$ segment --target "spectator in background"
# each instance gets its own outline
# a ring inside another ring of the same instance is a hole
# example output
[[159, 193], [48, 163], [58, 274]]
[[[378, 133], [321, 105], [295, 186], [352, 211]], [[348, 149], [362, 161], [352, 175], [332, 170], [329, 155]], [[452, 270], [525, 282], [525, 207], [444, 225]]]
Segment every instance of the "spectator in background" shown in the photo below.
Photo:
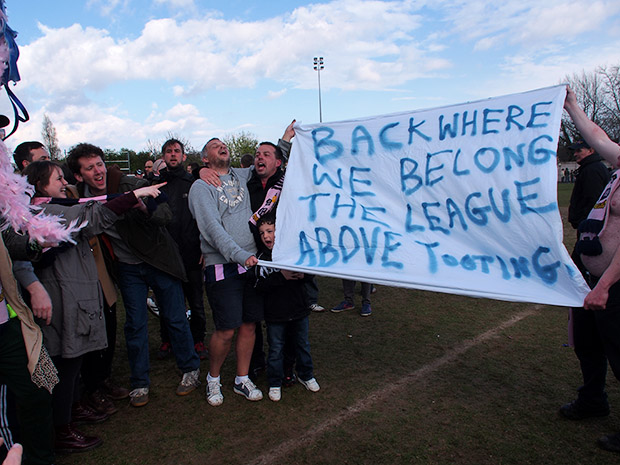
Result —
[[159, 177], [161, 169], [165, 168], [166, 164], [163, 158], [158, 158], [153, 164], [152, 174], [154, 179]]
[[[335, 313], [339, 313], [346, 310], [354, 309], [354, 297], [356, 281], [343, 279], [342, 282], [343, 286], [344, 300], [339, 304], [331, 309], [331, 312]], [[361, 282], [362, 307], [360, 311], [360, 316], [366, 317], [372, 314], [370, 299], [372, 288], [372, 284], [364, 282]]]
[[153, 167], [154, 161], [151, 159], [149, 159], [145, 162], [144, 167], [144, 172], [143, 177], [150, 182], [152, 181], [154, 176], [153, 171]]
[[[602, 158], [584, 141], [578, 141], [568, 146], [569, 149], [574, 151], [574, 156], [579, 166], [576, 177], [570, 200], [568, 214], [568, 219], [573, 229], [577, 229], [582, 221], [586, 219], [592, 208], [602, 192], [610, 177], [610, 173], [602, 161]], [[581, 261], [579, 254], [573, 250], [572, 257], [575, 263], [583, 274], [585, 270]]]
[[[162, 145], [162, 155], [166, 166], [160, 170], [159, 180], [167, 184], [160, 189], [168, 196], [168, 203], [172, 212], [172, 219], [166, 227], [177, 244], [184, 264], [188, 282], [183, 282], [183, 291], [190, 309], [190, 326], [195, 350], [201, 360], [206, 358], [207, 352], [204, 343], [206, 324], [204, 305], [204, 298], [202, 264], [202, 257], [200, 245], [200, 235], [196, 222], [189, 211], [188, 198], [190, 189], [194, 181], [194, 177], [184, 169], [183, 164], [186, 158], [183, 143], [176, 139], [170, 139]], [[169, 339], [165, 325], [162, 325], [162, 346], [159, 353], [166, 351], [165, 345], [170, 346]]]
[[199, 168], [200, 165], [198, 163], [194, 162], [192, 162], [187, 165], [186, 169], [188, 173], [193, 174], [194, 171]]
[[45, 161], [50, 159], [50, 155], [45, 147], [41, 142], [35, 141], [29, 141], [21, 143], [17, 146], [13, 154], [15, 163], [19, 171], [21, 172], [31, 163], [35, 161]]
[[240, 164], [242, 168], [247, 168], [251, 167], [254, 163], [254, 157], [253, 155], [248, 153], [243, 155], [242, 156], [240, 160]]

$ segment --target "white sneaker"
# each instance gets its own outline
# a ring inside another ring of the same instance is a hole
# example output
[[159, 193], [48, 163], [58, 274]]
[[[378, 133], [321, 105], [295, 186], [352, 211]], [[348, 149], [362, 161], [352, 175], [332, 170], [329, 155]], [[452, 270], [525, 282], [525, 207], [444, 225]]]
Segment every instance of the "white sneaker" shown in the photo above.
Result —
[[206, 396], [208, 403], [212, 406], [218, 406], [222, 404], [224, 399], [221, 390], [221, 384], [217, 381], [208, 381], [206, 389]]
[[281, 387], [271, 387], [270, 386], [268, 395], [270, 400], [277, 402], [281, 400]]
[[254, 384], [251, 380], [247, 379], [247, 380], [241, 383], [235, 384], [233, 389], [235, 393], [242, 395], [247, 399], [251, 401], [260, 401], [263, 397], [262, 392]]
[[314, 377], [312, 379], [306, 380], [299, 379], [299, 382], [308, 390], [312, 392], [317, 392], [321, 389], [318, 383]]
[[325, 310], [325, 308], [321, 306], [317, 303], [313, 303], [315, 304], [311, 304], [308, 308], [313, 312], [324, 312]]
[[199, 375], [200, 377], [200, 368], [192, 371], [184, 373], [181, 381], [176, 391], [176, 395], [182, 396], [186, 395], [194, 391], [200, 384]]

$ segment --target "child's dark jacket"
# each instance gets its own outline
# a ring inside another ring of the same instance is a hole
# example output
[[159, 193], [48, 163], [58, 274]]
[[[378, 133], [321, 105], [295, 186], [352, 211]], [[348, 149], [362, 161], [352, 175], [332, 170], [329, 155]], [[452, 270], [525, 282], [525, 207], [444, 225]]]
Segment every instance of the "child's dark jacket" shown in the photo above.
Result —
[[[264, 298], [264, 318], [267, 323], [280, 323], [297, 320], [308, 316], [310, 312], [305, 302], [304, 293], [304, 283], [311, 280], [313, 276], [308, 274], [304, 274], [304, 278], [297, 280], [287, 280], [277, 268], [274, 268], [258, 265], [254, 268], [256, 275], [256, 288], [259, 293], [263, 294]], [[259, 255], [259, 259], [267, 261], [271, 261], [271, 251], [267, 251]]]

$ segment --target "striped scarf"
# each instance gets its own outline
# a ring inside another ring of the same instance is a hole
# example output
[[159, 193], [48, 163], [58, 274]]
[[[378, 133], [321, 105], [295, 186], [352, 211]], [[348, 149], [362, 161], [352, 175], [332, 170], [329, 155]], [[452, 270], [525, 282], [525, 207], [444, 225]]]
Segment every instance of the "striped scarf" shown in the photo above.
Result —
[[579, 239], [575, 247], [576, 252], [588, 256], [596, 256], [602, 254], [602, 247], [599, 237], [605, 227], [610, 204], [609, 200], [620, 184], [619, 179], [618, 170], [613, 173], [609, 182], [604, 189], [601, 195], [593, 207], [586, 219], [580, 223], [578, 229], [579, 235]]

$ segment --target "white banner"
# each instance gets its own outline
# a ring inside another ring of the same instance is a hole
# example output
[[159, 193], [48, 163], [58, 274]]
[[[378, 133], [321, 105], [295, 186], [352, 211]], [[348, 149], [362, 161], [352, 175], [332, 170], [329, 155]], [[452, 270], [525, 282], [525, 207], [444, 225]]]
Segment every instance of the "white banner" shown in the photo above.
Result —
[[314, 274], [477, 297], [579, 307], [589, 290], [562, 243], [562, 225], [556, 198], [557, 178], [556, 151], [565, 90], [564, 85], [534, 91], [435, 109], [331, 123], [298, 126], [277, 212], [276, 239], [272, 265]]

